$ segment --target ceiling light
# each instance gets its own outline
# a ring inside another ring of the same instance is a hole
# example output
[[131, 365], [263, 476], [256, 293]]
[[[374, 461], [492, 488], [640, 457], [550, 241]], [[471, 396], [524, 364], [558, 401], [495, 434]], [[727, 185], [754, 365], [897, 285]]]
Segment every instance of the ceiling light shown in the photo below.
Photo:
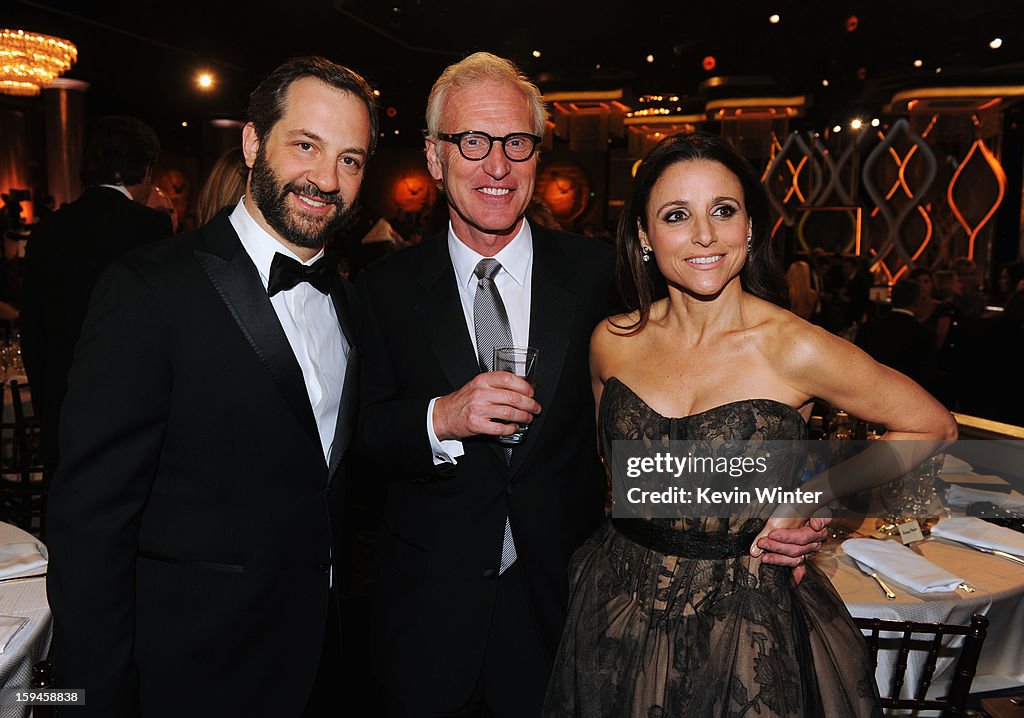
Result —
[[532, 54], [534, 58], [540, 58], [542, 54], [540, 50], [533, 50]]
[[648, 54], [646, 57], [646, 62], [649, 63], [653, 63], [655, 58], [654, 58], [653, 54]]
[[863, 124], [862, 119], [856, 118], [851, 121], [850, 126], [852, 130], [860, 130]]
[[842, 128], [841, 129], [841, 125], [836, 124], [832, 129], [834, 134], [835, 133], [840, 133]]
[[997, 37], [990, 41], [989, 46], [992, 49], [999, 49], [1002, 45], [1002, 39]]
[[870, 123], [872, 127], [878, 127], [880, 124], [880, 120], [877, 118], [873, 118]]
[[919, 68], [923, 66], [923, 61], [919, 59], [918, 59], [913, 62], [913, 66], [916, 68]]
[[199, 88], [207, 91], [213, 87], [215, 78], [210, 72], [201, 72], [196, 77], [196, 82]]
[[823, 79], [821, 84], [822, 84], [823, 87], [827, 87], [829, 86], [829, 82], [827, 79]]
[[21, 30], [0, 29], [0, 93], [12, 95], [29, 96], [38, 95], [41, 89], [68, 70], [77, 59], [77, 47], [65, 39]]
[[777, 24], [779, 23], [781, 18], [779, 14], [772, 14], [769, 18], [769, 22], [772, 24]]

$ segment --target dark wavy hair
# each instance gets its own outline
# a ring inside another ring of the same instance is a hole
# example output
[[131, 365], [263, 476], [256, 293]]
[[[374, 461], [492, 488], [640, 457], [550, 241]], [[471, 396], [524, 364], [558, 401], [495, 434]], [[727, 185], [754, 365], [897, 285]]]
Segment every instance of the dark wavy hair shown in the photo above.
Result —
[[84, 154], [80, 174], [83, 183], [88, 186], [107, 184], [135, 185], [143, 182], [157, 160], [161, 149], [159, 140], [154, 130], [147, 124], [133, 117], [125, 116], [106, 116], [96, 121], [91, 130]]
[[643, 262], [638, 226], [647, 231], [647, 206], [654, 186], [668, 168], [678, 163], [694, 160], [706, 160], [719, 163], [735, 175], [742, 187], [744, 208], [751, 222], [752, 232], [752, 249], [740, 273], [741, 286], [749, 293], [782, 306], [786, 305], [781, 267], [772, 247], [767, 195], [755, 170], [724, 138], [703, 133], [682, 133], [667, 137], [655, 146], [639, 166], [619, 220], [616, 259], [616, 280], [619, 291], [631, 311], [639, 311], [638, 321], [623, 328], [635, 333], [643, 329], [649, 319], [652, 302], [667, 296], [667, 283], [654, 262]]
[[267, 136], [273, 126], [282, 117], [288, 89], [292, 83], [305, 77], [313, 77], [330, 86], [353, 95], [364, 103], [369, 114], [370, 134], [369, 150], [371, 154], [375, 149], [379, 133], [379, 121], [377, 101], [372, 89], [364, 78], [352, 70], [319, 56], [307, 56], [288, 59], [278, 67], [251, 93], [247, 113], [248, 120], [253, 123], [257, 137], [261, 140]]

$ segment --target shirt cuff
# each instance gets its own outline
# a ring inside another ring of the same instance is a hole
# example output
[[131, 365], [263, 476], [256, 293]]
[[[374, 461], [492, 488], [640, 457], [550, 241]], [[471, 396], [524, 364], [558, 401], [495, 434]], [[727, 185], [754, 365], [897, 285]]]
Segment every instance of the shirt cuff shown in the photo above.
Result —
[[434, 465], [440, 465], [446, 463], [457, 464], [457, 458], [464, 454], [464, 448], [462, 442], [456, 439], [446, 440], [439, 440], [434, 431], [432, 418], [436, 397], [429, 402], [426, 417], [426, 427]]

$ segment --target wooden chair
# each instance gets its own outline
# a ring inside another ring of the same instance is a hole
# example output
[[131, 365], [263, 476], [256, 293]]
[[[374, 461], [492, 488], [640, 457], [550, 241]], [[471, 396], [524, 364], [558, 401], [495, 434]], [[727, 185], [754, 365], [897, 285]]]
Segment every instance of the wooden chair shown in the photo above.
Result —
[[[988, 618], [975, 613], [969, 626], [866, 618], [853, 618], [859, 629], [871, 632], [866, 637], [871, 652], [873, 665], [877, 664], [878, 651], [881, 644], [898, 645], [898, 654], [888, 695], [881, 698], [882, 708], [942, 710], [942, 716], [962, 716], [975, 674], [982, 647], [987, 634]], [[935, 699], [925, 697], [930, 686], [944, 638], [950, 636], [966, 636], [956, 661], [954, 675], [947, 696]], [[908, 658], [911, 650], [926, 653], [924, 665], [911, 699], [900, 698], [905, 681]], [[880, 638], [880, 632], [902, 634], [899, 638]]]
[[25, 406], [29, 386], [12, 380], [9, 384], [13, 422], [3, 422], [2, 427], [2, 451], [0, 455], [0, 520], [13, 524], [44, 539], [46, 527], [45, 506], [52, 471], [42, 463], [40, 448], [40, 423], [34, 415], [26, 413]]

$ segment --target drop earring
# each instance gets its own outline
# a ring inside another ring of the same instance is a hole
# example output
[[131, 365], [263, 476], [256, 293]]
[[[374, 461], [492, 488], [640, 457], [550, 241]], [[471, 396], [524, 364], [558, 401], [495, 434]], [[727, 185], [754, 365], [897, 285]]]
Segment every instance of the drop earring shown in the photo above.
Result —
[[653, 253], [652, 249], [646, 246], [642, 246], [642, 261], [645, 263], [649, 263], [653, 257]]
[[747, 250], [748, 254], [752, 253], [752, 235], [748, 235], [746, 239], [747, 246]]

